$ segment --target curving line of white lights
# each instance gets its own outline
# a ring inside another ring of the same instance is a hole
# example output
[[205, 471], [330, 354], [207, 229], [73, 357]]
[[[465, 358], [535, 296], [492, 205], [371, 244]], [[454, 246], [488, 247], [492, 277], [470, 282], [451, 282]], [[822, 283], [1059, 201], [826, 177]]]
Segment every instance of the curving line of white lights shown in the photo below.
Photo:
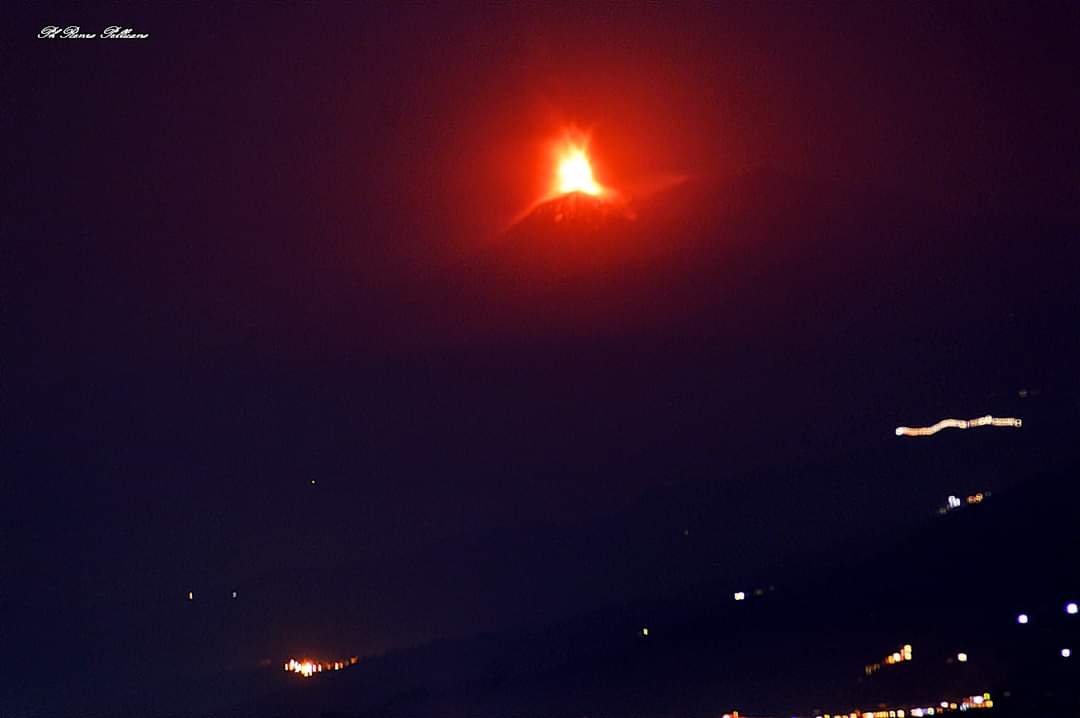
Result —
[[1022, 419], [1007, 417], [995, 417], [987, 415], [982, 417], [966, 420], [962, 420], [951, 418], [944, 419], [928, 427], [912, 427], [900, 426], [895, 429], [896, 436], [930, 436], [945, 428], [951, 428], [964, 429], [984, 426], [1007, 427], [1014, 427], [1018, 428], [1022, 426]]

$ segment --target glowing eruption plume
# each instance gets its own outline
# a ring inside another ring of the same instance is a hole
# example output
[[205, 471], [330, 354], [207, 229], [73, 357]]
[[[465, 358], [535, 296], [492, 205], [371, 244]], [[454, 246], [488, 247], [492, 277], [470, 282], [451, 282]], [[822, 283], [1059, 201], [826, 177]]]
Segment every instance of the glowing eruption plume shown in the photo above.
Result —
[[566, 130], [561, 141], [556, 142], [551, 146], [555, 172], [550, 195], [555, 196], [578, 192], [597, 197], [607, 194], [608, 190], [596, 181], [588, 151], [588, 136], [570, 127]]
[[1022, 427], [1022, 419], [1008, 417], [996, 418], [990, 415], [981, 417], [968, 420], [961, 420], [952, 418], [944, 419], [928, 427], [912, 427], [900, 426], [895, 429], [895, 435], [900, 436], [930, 436], [945, 428], [951, 428], [964, 429], [984, 426], [1007, 427]]
[[596, 196], [603, 194], [603, 188], [597, 183], [593, 177], [591, 166], [584, 150], [579, 148], [572, 148], [561, 160], [558, 168], [559, 192], [563, 194], [577, 191]]

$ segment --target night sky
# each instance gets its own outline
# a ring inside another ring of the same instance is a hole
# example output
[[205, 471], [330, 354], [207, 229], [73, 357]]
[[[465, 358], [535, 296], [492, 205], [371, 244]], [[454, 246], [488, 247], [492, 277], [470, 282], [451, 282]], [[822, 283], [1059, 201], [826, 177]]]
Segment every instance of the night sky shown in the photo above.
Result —
[[[901, 527], [955, 493], [1009, 487], [1024, 467], [1057, 465], [1078, 417], [1076, 293], [1080, 150], [1076, 5], [998, 3], [826, 3], [257, 4], [23, 5], [5, 8], [3, 218], [3, 663], [0, 698], [25, 714], [182, 701], [186, 687], [302, 655], [365, 656], [445, 637], [542, 625], [616, 601], [672, 591], [702, 578], [735, 577], [865, 530]], [[597, 179], [631, 197], [639, 217], [594, 247], [505, 230], [546, 194], [554, 170], [545, 148], [569, 126], [587, 132]], [[1024, 430], [984, 429], [924, 439], [897, 439], [893, 427], [990, 414], [1025, 417]], [[151, 34], [146, 40], [37, 39], [42, 26], [77, 24], [90, 33], [113, 23]]]

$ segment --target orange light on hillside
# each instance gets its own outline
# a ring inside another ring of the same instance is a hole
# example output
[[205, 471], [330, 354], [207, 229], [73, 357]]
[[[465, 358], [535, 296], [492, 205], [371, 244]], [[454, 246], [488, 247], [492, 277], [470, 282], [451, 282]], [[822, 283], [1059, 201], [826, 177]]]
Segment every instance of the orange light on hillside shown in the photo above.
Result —
[[291, 659], [283, 665], [285, 672], [297, 674], [303, 677], [308, 678], [325, 671], [339, 671], [349, 667], [358, 663], [358, 659], [355, 655], [347, 659], [329, 662], [321, 662], [308, 659]]

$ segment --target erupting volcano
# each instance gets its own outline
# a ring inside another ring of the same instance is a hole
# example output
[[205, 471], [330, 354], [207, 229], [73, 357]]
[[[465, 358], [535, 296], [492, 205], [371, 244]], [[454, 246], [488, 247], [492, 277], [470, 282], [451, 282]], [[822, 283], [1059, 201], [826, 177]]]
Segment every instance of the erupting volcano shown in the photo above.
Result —
[[573, 131], [567, 131], [561, 140], [552, 144], [551, 157], [552, 176], [549, 192], [515, 225], [548, 226], [556, 224], [568, 228], [595, 230], [615, 219], [627, 220], [632, 218], [626, 203], [617, 191], [600, 183], [596, 178], [588, 148], [588, 138]]

